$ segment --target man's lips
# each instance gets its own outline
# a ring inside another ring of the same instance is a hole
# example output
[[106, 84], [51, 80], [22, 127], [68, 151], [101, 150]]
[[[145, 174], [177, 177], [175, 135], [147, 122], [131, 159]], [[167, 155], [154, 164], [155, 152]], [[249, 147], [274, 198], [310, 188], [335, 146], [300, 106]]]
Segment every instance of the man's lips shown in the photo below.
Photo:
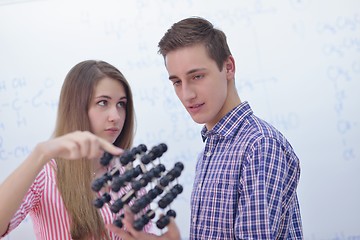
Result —
[[194, 104], [190, 105], [187, 107], [188, 111], [192, 113], [196, 113], [196, 112], [200, 111], [201, 107], [205, 104], [203, 103], [199, 104]]

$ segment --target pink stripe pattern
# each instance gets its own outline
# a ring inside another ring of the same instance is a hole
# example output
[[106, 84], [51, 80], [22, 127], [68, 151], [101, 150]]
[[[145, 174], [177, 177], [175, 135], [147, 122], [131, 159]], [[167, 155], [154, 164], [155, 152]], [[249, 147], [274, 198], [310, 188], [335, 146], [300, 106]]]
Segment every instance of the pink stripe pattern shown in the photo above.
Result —
[[[11, 220], [7, 231], [4, 236], [8, 234], [20, 224], [26, 217], [29, 214], [32, 220], [36, 239], [43, 240], [71, 240], [70, 230], [69, 217], [56, 184], [56, 162], [53, 160], [46, 165], [38, 175], [25, 196], [20, 207]], [[111, 211], [108, 205], [106, 205], [100, 209], [100, 212], [105, 224], [111, 224], [118, 215], [122, 214], [122, 211], [115, 215]], [[121, 239], [109, 231], [110, 238], [116, 240]], [[144, 231], [149, 231], [151, 227], [151, 223], [144, 227]], [[118, 194], [122, 195], [128, 190], [124, 189], [121, 189]]]

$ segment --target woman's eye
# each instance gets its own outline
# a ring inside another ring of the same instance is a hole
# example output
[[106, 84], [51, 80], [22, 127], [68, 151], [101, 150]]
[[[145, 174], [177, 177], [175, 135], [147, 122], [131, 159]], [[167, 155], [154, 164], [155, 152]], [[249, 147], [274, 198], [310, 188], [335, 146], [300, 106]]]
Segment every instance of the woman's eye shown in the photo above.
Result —
[[118, 105], [120, 108], [125, 108], [126, 106], [126, 102], [119, 102]]
[[107, 102], [106, 100], [102, 100], [97, 103], [97, 104], [101, 106], [106, 106]]

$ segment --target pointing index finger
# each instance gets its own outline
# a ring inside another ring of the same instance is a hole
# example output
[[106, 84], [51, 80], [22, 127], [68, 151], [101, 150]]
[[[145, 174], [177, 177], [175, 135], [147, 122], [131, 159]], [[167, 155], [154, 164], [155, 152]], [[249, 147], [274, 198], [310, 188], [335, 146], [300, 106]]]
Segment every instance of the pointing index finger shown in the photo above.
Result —
[[117, 156], [122, 154], [123, 153], [123, 149], [120, 148], [115, 146], [112, 144], [103, 139], [99, 138], [100, 147], [105, 151], [113, 155]]

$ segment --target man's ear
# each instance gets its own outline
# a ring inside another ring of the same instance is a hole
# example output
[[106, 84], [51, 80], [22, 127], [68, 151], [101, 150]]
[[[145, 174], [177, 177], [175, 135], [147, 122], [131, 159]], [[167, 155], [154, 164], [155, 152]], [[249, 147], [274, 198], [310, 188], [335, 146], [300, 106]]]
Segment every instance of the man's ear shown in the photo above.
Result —
[[235, 62], [234, 58], [230, 55], [225, 62], [225, 64], [226, 74], [228, 75], [228, 79], [232, 79], [234, 78], [235, 70]]
[[226, 70], [227, 72], [231, 71], [232, 67], [231, 64], [227, 63], [226, 66]]

